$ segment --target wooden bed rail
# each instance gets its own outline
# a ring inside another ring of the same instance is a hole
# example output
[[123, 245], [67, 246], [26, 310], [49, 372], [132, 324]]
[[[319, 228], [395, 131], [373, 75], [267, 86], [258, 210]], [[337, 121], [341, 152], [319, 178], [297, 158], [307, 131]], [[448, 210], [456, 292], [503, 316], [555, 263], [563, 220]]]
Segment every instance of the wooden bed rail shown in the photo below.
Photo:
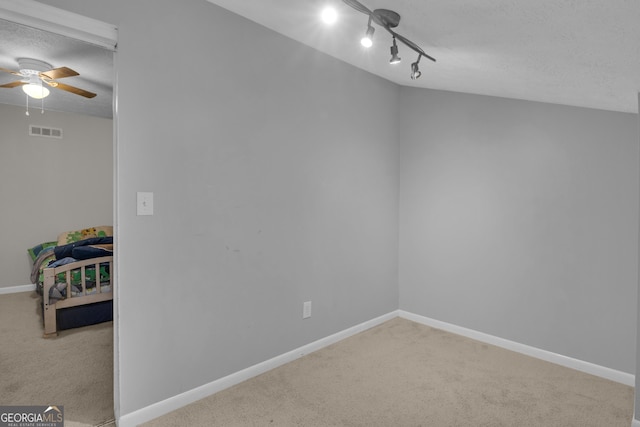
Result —
[[[108, 256], [78, 261], [57, 267], [43, 269], [43, 303], [44, 325], [44, 336], [49, 337], [57, 335], [56, 314], [56, 310], [59, 309], [89, 304], [113, 299], [113, 256]], [[66, 294], [66, 298], [52, 302], [50, 299], [50, 292], [52, 287], [56, 285], [56, 278], [60, 273], [65, 273]], [[106, 292], [102, 287], [100, 279], [100, 268], [101, 264], [108, 264], [109, 272], [109, 288]], [[80, 282], [76, 285], [81, 288], [81, 294], [72, 297], [71, 281], [72, 283], [71, 271], [80, 270]], [[86, 267], [93, 267], [95, 272], [95, 290], [91, 294], [87, 294], [87, 280]]]

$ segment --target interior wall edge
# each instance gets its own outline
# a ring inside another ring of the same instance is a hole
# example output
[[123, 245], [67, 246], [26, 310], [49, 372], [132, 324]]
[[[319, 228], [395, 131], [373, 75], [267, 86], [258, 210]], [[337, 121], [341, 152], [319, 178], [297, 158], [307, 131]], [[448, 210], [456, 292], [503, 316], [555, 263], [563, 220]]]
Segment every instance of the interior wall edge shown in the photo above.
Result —
[[[634, 415], [632, 422], [632, 427], [640, 427], [639, 415], [635, 410], [635, 408], [640, 407], [640, 396], [637, 391], [640, 389], [640, 376], [636, 376], [634, 403]], [[640, 364], [640, 309], [637, 313], [636, 330], [636, 373]], [[638, 102], [638, 110], [639, 112], [637, 124], [637, 138], [640, 143], [640, 90], [637, 94]], [[640, 307], [640, 281], [639, 279], [638, 288], [638, 296], [637, 300], [638, 302], [637, 306]], [[640, 248], [640, 230], [639, 228], [638, 244]], [[640, 218], [637, 219], [640, 223]], [[638, 161], [640, 161], [639, 157]]]

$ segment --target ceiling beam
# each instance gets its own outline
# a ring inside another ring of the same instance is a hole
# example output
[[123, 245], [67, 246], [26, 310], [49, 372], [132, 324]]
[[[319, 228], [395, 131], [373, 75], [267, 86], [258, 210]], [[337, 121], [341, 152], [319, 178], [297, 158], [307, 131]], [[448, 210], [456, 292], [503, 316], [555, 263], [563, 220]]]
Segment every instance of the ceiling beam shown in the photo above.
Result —
[[117, 42], [117, 27], [101, 21], [31, 0], [0, 0], [0, 19], [6, 20], [34, 28], [69, 37], [99, 46], [115, 52]]

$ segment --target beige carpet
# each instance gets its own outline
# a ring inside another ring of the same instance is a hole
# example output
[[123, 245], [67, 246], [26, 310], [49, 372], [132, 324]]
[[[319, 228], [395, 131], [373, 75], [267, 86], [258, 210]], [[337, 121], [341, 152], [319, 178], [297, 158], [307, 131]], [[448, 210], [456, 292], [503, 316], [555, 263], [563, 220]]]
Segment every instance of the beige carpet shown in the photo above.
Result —
[[630, 427], [633, 408], [633, 388], [401, 319], [397, 318], [381, 325], [147, 423], [146, 427], [183, 426], [386, 426], [435, 426], [487, 426]]
[[0, 296], [0, 370], [2, 377], [0, 384], [0, 405], [64, 405], [66, 425], [97, 425], [113, 418], [113, 327], [112, 322], [59, 332], [59, 337], [43, 339], [42, 317], [39, 311], [39, 298], [34, 291]]
[[[633, 388], [401, 319], [395, 319], [147, 423], [146, 427], [183, 426], [438, 426], [531, 426], [630, 427], [633, 410]], [[61, 332], [58, 338], [43, 339], [37, 297], [32, 293], [0, 295], [0, 373], [0, 405], [56, 404], [65, 406], [65, 418], [69, 427], [108, 425], [105, 421], [113, 418], [112, 364], [113, 350], [111, 323]]]

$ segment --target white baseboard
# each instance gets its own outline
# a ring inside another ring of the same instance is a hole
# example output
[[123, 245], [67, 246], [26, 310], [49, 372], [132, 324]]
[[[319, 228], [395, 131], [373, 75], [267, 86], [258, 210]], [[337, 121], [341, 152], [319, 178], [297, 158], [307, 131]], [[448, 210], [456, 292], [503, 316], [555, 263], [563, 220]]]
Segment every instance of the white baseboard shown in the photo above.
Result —
[[217, 380], [130, 413], [120, 416], [117, 426], [122, 427], [133, 427], [161, 416], [187, 405], [273, 369], [342, 340], [399, 316], [398, 310], [360, 324], [311, 343]]
[[[513, 351], [610, 380], [630, 386], [635, 388], [635, 376], [630, 374], [522, 344], [473, 330], [400, 310], [396, 310], [387, 314], [339, 332], [245, 369], [196, 388], [121, 416], [118, 421], [118, 427], [133, 427], [156, 418], [228, 388], [337, 342], [378, 325], [394, 318], [399, 317]], [[633, 419], [631, 427], [640, 427], [640, 421]]]
[[[523, 354], [593, 375], [617, 382], [628, 386], [635, 387], [635, 376], [631, 374], [587, 362], [508, 340], [473, 330], [404, 311], [399, 309], [399, 316], [406, 319], [432, 327], [456, 334]], [[637, 426], [640, 427], [639, 421]]]
[[28, 285], [24, 285], [0, 288], [0, 295], [5, 294], [9, 294], [16, 293], [33, 291], [37, 288], [35, 284], [30, 284]]

